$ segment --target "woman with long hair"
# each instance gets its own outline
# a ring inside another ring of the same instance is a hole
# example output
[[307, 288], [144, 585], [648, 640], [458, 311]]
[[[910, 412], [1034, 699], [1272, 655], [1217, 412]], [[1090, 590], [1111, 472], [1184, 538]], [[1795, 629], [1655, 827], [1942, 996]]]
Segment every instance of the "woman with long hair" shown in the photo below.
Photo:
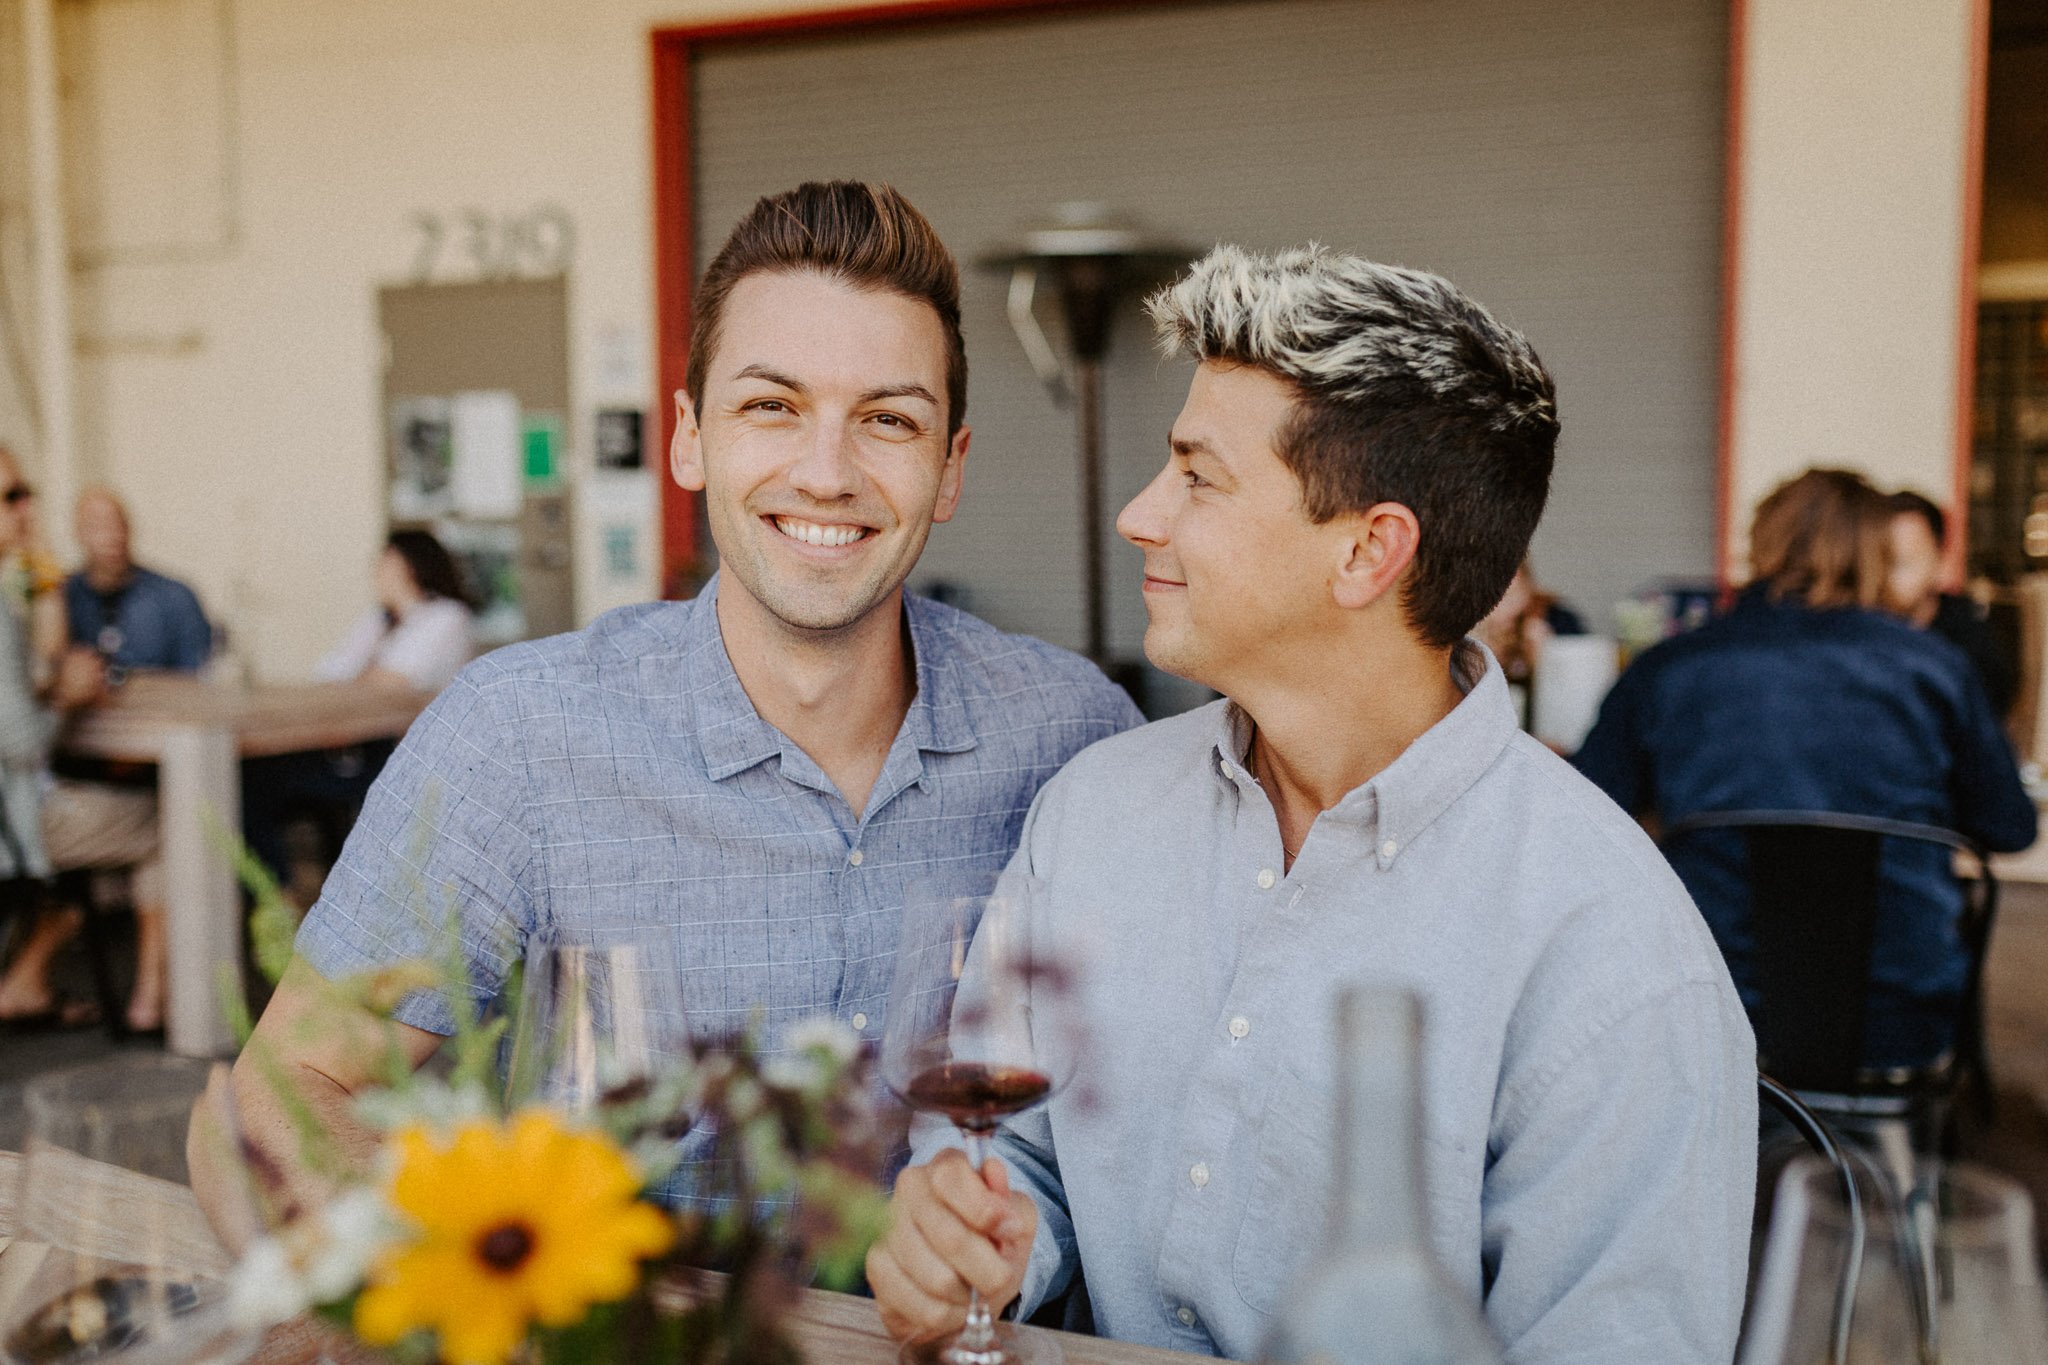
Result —
[[383, 682], [424, 692], [439, 692], [469, 660], [474, 650], [474, 601], [449, 550], [427, 531], [406, 529], [392, 532], [372, 575], [378, 602], [356, 621], [346, 636], [315, 668], [321, 680]]
[[[319, 680], [436, 693], [449, 684], [475, 652], [473, 600], [453, 556], [430, 532], [406, 529], [392, 532], [372, 572], [376, 601], [314, 670]], [[385, 741], [316, 753], [291, 754], [250, 760], [242, 765], [243, 829], [250, 850], [289, 891], [291, 872], [286, 829], [292, 817], [312, 813], [328, 826], [347, 827], [394, 746]]]
[[[1892, 818], [1949, 828], [2000, 852], [2024, 848], [2035, 837], [2036, 821], [2010, 747], [1977, 675], [1956, 647], [1885, 610], [1889, 500], [1854, 472], [1816, 468], [1780, 486], [1760, 504], [1750, 535], [1753, 578], [1726, 615], [1647, 651], [1618, 681], [1574, 762], [1624, 809], [1668, 823], [1715, 810], [1810, 810]], [[1926, 1065], [1948, 1051], [1968, 957], [1955, 925], [1963, 897], [1943, 848], [1893, 842], [1885, 848], [1865, 1036], [1865, 1064], [1882, 1068]], [[1748, 897], [1739, 835], [1685, 840], [1670, 856], [1717, 938], [1739, 989], [1753, 1009], [1757, 1001]]]

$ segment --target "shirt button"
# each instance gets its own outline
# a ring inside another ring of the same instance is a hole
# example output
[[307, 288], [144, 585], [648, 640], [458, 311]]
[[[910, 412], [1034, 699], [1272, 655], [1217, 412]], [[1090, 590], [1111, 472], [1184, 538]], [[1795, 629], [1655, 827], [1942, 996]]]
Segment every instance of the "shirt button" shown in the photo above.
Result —
[[1250, 1030], [1249, 1020], [1242, 1016], [1237, 1016], [1230, 1020], [1228, 1026], [1228, 1033], [1235, 1039], [1241, 1039], [1247, 1036]]
[[1276, 875], [1273, 869], [1267, 868], [1260, 870], [1256, 878], [1256, 885], [1263, 890], [1271, 889], [1276, 881]]
[[1205, 1187], [1209, 1180], [1209, 1169], [1206, 1164], [1197, 1162], [1190, 1170], [1189, 1177], [1192, 1183], [1198, 1188]]
[[857, 1012], [852, 1017], [851, 1022], [854, 1028], [858, 1030], [867, 1028], [869, 1021], [868, 1016], [863, 1012]]
[[850, 865], [857, 867], [861, 866], [864, 860], [864, 855], [861, 850], [855, 849], [849, 855], [849, 860]]
[[1175, 1314], [1176, 1319], [1184, 1326], [1192, 1326], [1196, 1320], [1196, 1313], [1189, 1307], [1183, 1306], [1178, 1309]]
[[1382, 857], [1390, 859], [1398, 853], [1398, 844], [1394, 839], [1388, 839], [1381, 845], [1380, 852]]

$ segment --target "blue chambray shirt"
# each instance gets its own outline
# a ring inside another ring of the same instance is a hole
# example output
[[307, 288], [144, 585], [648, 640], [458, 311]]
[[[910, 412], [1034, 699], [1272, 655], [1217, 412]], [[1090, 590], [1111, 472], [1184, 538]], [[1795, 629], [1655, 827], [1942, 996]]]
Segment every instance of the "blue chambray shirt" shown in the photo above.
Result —
[[[493, 998], [529, 938], [655, 937], [671, 945], [691, 1030], [704, 1036], [743, 1027], [758, 1008], [771, 1044], [789, 1021], [826, 1012], [879, 1041], [906, 887], [920, 877], [993, 877], [1009, 857], [1037, 789], [1081, 748], [1141, 722], [1128, 697], [1081, 657], [906, 593], [918, 690], [859, 819], [816, 763], [756, 713], [731, 665], [715, 618], [716, 577], [696, 600], [616, 609], [581, 631], [501, 649], [472, 663], [416, 721], [381, 776], [297, 940], [298, 953], [329, 978], [431, 951], [423, 905], [442, 923], [448, 894], [460, 908], [462, 945], [480, 1006]], [[453, 1031], [447, 1002], [423, 993], [404, 1002], [396, 1017], [431, 1032]], [[709, 1134], [686, 1137], [682, 1164], [665, 1193], [687, 1203]]]

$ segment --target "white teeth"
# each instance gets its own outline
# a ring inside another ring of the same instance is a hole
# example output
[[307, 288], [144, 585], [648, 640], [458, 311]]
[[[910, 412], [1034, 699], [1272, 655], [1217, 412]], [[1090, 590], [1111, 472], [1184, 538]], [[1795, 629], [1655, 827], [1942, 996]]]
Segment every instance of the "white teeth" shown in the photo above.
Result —
[[818, 547], [837, 547], [852, 543], [866, 535], [866, 528], [845, 525], [827, 526], [786, 517], [776, 517], [774, 523], [780, 532], [790, 537]]

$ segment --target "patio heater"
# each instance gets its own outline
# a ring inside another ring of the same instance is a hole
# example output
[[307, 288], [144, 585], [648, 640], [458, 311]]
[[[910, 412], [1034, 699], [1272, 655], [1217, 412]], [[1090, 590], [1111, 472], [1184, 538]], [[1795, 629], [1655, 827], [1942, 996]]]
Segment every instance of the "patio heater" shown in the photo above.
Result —
[[[1108, 671], [1106, 575], [1104, 557], [1102, 370], [1118, 305], [1189, 260], [1192, 253], [1170, 244], [1148, 240], [1137, 228], [1111, 217], [1102, 204], [1072, 203], [1056, 207], [1049, 224], [1025, 232], [1019, 245], [983, 257], [981, 266], [1010, 274], [1006, 313], [1031, 365], [1057, 404], [1075, 407], [1079, 451], [1084, 570], [1086, 655]], [[1062, 362], [1039, 323], [1035, 309], [1039, 287], [1048, 284], [1056, 294], [1065, 326], [1068, 360]]]

